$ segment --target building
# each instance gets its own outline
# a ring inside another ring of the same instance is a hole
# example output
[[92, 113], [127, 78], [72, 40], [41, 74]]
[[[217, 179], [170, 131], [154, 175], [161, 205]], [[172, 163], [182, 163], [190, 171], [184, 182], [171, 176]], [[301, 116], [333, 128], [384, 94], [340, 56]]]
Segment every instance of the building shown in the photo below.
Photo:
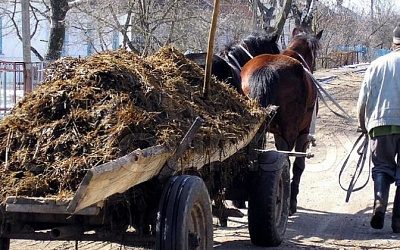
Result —
[[[62, 52], [62, 56], [82, 57], [92, 54], [97, 51], [96, 48], [99, 49], [101, 42], [101, 49], [117, 49], [119, 46], [119, 32], [117, 31], [107, 30], [99, 40], [98, 34], [95, 34], [89, 25], [85, 27], [77, 28], [69, 27], [69, 22], [67, 19], [65, 39]], [[17, 9], [15, 12], [15, 16], [14, 20], [10, 19], [9, 15], [0, 12], [0, 61], [15, 62], [23, 62], [22, 47], [22, 41], [18, 37], [14, 23], [20, 28], [21, 20], [21, 16], [17, 4]], [[37, 50], [40, 55], [44, 57], [47, 50], [50, 28], [50, 23], [46, 19], [36, 23], [36, 19], [31, 15], [31, 31], [34, 35], [31, 40], [31, 46]], [[32, 61], [37, 62], [41, 60], [32, 52]], [[77, 15], [66, 15], [71, 19], [77, 18]], [[13, 11], [12, 6], [9, 6], [9, 12]], [[86, 23], [90, 24], [90, 20]]]

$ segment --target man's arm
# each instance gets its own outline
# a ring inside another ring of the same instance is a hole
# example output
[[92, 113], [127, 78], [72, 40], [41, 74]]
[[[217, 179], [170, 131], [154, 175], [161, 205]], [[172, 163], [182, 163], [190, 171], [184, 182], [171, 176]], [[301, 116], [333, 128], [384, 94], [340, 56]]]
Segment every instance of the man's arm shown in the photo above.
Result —
[[367, 132], [365, 121], [365, 110], [368, 93], [368, 84], [371, 79], [370, 78], [370, 69], [369, 67], [365, 73], [365, 74], [363, 82], [362, 82], [359, 94], [357, 105], [357, 110], [359, 125], [362, 132]]

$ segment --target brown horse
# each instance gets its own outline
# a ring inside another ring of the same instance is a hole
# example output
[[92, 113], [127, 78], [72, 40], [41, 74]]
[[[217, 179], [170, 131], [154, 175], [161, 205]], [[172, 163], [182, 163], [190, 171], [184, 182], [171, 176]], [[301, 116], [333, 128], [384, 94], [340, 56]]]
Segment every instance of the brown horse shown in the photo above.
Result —
[[[241, 72], [242, 88], [244, 93], [257, 100], [260, 104], [265, 107], [270, 104], [280, 106], [276, 115], [269, 128], [269, 131], [274, 134], [275, 145], [278, 150], [292, 151], [294, 147], [296, 151], [306, 152], [309, 141], [310, 126], [313, 114], [313, 110], [317, 107], [317, 91], [316, 87], [311, 79], [311, 73], [315, 65], [316, 52], [319, 47], [319, 41], [322, 35], [322, 31], [315, 35], [308, 34], [297, 28], [293, 30], [293, 38], [287, 49], [280, 54], [276, 55], [266, 54], [255, 57], [244, 65]], [[290, 214], [296, 213], [297, 208], [297, 197], [299, 190], [300, 179], [305, 167], [305, 161], [304, 157], [296, 157], [293, 166], [293, 175], [291, 185]]]

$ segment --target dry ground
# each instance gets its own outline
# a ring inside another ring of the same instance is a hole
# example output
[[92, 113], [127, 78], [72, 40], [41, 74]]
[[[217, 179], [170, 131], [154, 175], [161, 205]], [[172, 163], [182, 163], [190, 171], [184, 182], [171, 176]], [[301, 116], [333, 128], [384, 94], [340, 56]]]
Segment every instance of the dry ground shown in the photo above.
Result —
[[[348, 203], [345, 202], [346, 192], [341, 189], [338, 182], [340, 167], [358, 134], [356, 130], [357, 124], [356, 120], [347, 121], [334, 115], [321, 103], [317, 126], [317, 147], [311, 149], [315, 154], [315, 158], [307, 160], [307, 168], [303, 176], [300, 188], [298, 212], [294, 216], [290, 217], [284, 241], [280, 247], [271, 249], [400, 249], [400, 235], [392, 233], [390, 226], [391, 212], [393, 197], [393, 186], [385, 225], [382, 230], [373, 230], [369, 225], [373, 202], [372, 182], [370, 181], [365, 188], [358, 192], [353, 193]], [[362, 80], [364, 64], [353, 68], [326, 70], [316, 72], [316, 76], [321, 79], [327, 76], [336, 76], [336, 78], [323, 85], [328, 91], [350, 114], [355, 120], [356, 116], [356, 103], [360, 84]], [[250, 244], [246, 218], [228, 220], [228, 228], [220, 228], [215, 224], [214, 236], [216, 249], [258, 249]], [[58, 242], [12, 241], [11, 249], [74, 249], [74, 242]], [[115, 244], [84, 242], [79, 243], [79, 249], [133, 249]], [[359, 182], [360, 186], [368, 177], [368, 169], [366, 168]], [[351, 173], [354, 169], [355, 161], [354, 159], [348, 168]], [[344, 183], [348, 184], [348, 178], [345, 178]], [[248, 210], [241, 210], [246, 214]]]
[[[326, 70], [320, 71], [315, 74], [319, 79], [329, 76], [337, 76], [328, 83], [322, 85], [355, 120], [347, 121], [334, 115], [320, 102], [320, 108], [317, 125], [317, 147], [310, 149], [315, 153], [315, 157], [306, 161], [306, 167], [300, 187], [298, 212], [290, 218], [284, 241], [280, 247], [273, 249], [400, 249], [400, 235], [392, 233], [390, 225], [394, 186], [392, 187], [389, 207], [384, 228], [380, 230], [370, 229], [369, 222], [373, 205], [373, 184], [370, 180], [365, 188], [352, 194], [348, 203], [345, 202], [346, 194], [339, 186], [338, 178], [342, 163], [352, 147], [354, 141], [358, 137], [356, 115], [356, 103], [365, 65], [359, 65], [358, 67], [342, 69]], [[250, 249], [255, 248], [250, 244], [246, 221], [238, 223], [232, 222], [233, 227], [223, 230], [217, 230], [215, 240], [222, 243], [216, 245], [216, 249]], [[349, 182], [349, 172], [354, 172], [357, 158], [352, 160], [343, 182], [346, 188]], [[366, 165], [357, 186], [362, 185], [368, 178], [368, 168]]]

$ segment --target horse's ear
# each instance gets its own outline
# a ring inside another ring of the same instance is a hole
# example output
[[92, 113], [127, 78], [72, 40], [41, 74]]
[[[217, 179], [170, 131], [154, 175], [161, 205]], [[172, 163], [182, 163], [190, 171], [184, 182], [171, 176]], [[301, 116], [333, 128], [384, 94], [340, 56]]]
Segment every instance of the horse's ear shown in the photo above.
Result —
[[292, 32], [292, 37], [294, 37], [299, 34], [304, 32], [301, 28], [297, 27], [295, 27]]
[[321, 30], [321, 32], [320, 30], [316, 36], [317, 39], [320, 40], [322, 36], [323, 32], [323, 30]]

